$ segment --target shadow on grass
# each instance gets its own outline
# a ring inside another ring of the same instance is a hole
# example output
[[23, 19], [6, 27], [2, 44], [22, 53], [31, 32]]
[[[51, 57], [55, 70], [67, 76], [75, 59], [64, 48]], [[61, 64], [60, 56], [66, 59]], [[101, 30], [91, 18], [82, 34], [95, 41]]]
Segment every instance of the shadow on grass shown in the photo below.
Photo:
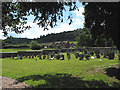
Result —
[[115, 77], [116, 79], [120, 80], [120, 69], [114, 68], [107, 68], [106, 71], [107, 73], [106, 74], [111, 77]]
[[77, 77], [72, 77], [72, 75], [70, 74], [62, 74], [50, 75], [46, 74], [42, 76], [38, 75], [34, 75], [22, 77], [17, 79], [19, 81], [17, 82], [22, 82], [27, 80], [31, 80], [36, 81], [43, 80], [43, 79], [47, 82], [44, 84], [40, 84], [34, 87], [31, 88], [109, 88], [111, 87], [116, 88], [120, 86], [120, 83], [119, 85], [116, 83], [115, 82], [113, 86], [109, 86], [108, 84], [101, 80], [100, 81], [94, 80], [87, 81], [82, 79], [83, 78]]

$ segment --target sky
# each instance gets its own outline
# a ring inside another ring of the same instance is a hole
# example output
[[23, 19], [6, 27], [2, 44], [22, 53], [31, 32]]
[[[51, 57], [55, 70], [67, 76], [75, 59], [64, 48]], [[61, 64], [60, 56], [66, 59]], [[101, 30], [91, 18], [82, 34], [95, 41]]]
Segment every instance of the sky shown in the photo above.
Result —
[[[84, 6], [81, 4], [83, 3], [77, 2], [77, 6], [79, 7], [79, 12], [78, 10], [66, 12], [64, 10], [63, 17], [63, 21], [64, 19], [63, 23], [59, 22], [61, 21], [57, 22], [57, 26], [53, 27], [55, 28], [50, 28], [49, 26], [49, 30], [47, 30], [43, 31], [43, 28], [39, 27], [36, 23], [33, 23], [34, 17], [35, 16], [29, 16], [28, 18], [27, 25], [30, 25], [32, 28], [28, 30], [24, 31], [25, 32], [21, 34], [17, 34], [13, 32], [8, 32], [8, 36], [11, 36], [19, 38], [30, 38], [28, 39], [40, 38], [40, 35], [45, 35], [53, 33], [58, 33], [66, 31], [72, 31], [79, 28], [83, 28], [84, 26], [84, 15], [81, 14], [84, 12]], [[68, 14], [72, 14], [73, 18], [73, 20], [72, 18], [73, 22], [70, 26], [69, 24], [69, 20], [67, 20], [68, 16], [67, 18]], [[5, 39], [7, 38], [3, 36], [2, 31], [0, 31], [0, 39]], [[68, 9], [67, 6], [66, 9]]]

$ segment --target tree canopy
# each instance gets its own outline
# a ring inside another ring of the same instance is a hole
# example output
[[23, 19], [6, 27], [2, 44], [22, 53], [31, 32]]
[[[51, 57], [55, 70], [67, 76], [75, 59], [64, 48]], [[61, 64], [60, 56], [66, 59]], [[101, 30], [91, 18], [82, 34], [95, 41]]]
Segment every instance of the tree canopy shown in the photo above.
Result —
[[[16, 33], [20, 33], [25, 32], [23, 31], [30, 28], [30, 26], [25, 26], [27, 20], [27, 16], [31, 15], [35, 15], [33, 16], [35, 17], [33, 22], [37, 22], [37, 26], [38, 24], [39, 26], [44, 28], [44, 30], [46, 29], [48, 30], [47, 26], [51, 26], [51, 28], [55, 27], [57, 25], [57, 21], [60, 20], [62, 23], [63, 21], [63, 13], [64, 9], [66, 12], [65, 6], [69, 6], [69, 11], [72, 11], [78, 9], [77, 5], [76, 7], [76, 2], [18, 2], [14, 3], [8, 2], [3, 2], [2, 4], [2, 8], [4, 8], [4, 10], [2, 10], [2, 28], [4, 35], [8, 35], [7, 34], [8, 31], [12, 31]], [[71, 15], [72, 14], [68, 15], [68, 20], [70, 20], [69, 24], [73, 23], [72, 22], [72, 17]], [[10, 28], [7, 28], [8, 27]]]
[[85, 27], [90, 28], [91, 30], [92, 36], [94, 40], [97, 38], [108, 38], [106, 39], [112, 38], [112, 39], [114, 42], [117, 48], [120, 50], [120, 45], [119, 38], [120, 32], [118, 22], [120, 14], [119, 13], [119, 8], [120, 6], [118, 2], [103, 2], [105, 3], [101, 2], [90, 2], [86, 4], [84, 4], [85, 6], [85, 14], [84, 12], [85, 18]]
[[[16, 2], [18, 3], [3, 2], [2, 4], [2, 8], [4, 8], [4, 10], [2, 10], [2, 29], [4, 34], [7, 35], [7, 33], [10, 29], [10, 31], [14, 31], [16, 33], [21, 33], [25, 30], [31, 27], [23, 25], [26, 23], [27, 17], [27, 16], [32, 15], [34, 15], [35, 16], [34, 21], [37, 21], [37, 23], [40, 27], [44, 27], [44, 31], [46, 28], [48, 31], [48, 26], [54, 27], [57, 25], [57, 21], [60, 20], [62, 23], [63, 21], [63, 11], [65, 10], [65, 6], [68, 6], [70, 11], [78, 9], [76, 3], [77, 2], [43, 2], [45, 3], [37, 2]], [[92, 36], [95, 41], [96, 38], [100, 39], [100, 37], [105, 38], [111, 38], [114, 42], [117, 48], [120, 50], [120, 46], [119, 37], [118, 39], [120, 32], [118, 23], [119, 17], [119, 8], [120, 6], [118, 2], [90, 2], [88, 3], [83, 3], [84, 6], [85, 4], [85, 14], [84, 12], [85, 18], [85, 27], [90, 28], [91, 30]], [[70, 21], [69, 24], [73, 23], [72, 22], [72, 18], [71, 14], [67, 16]], [[8, 29], [7, 28], [7, 27], [11, 27]]]

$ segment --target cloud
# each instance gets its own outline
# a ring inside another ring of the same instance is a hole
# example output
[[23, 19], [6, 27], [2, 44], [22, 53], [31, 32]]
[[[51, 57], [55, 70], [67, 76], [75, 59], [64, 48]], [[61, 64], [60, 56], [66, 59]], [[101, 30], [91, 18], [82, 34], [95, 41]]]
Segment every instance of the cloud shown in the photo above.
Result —
[[4, 31], [0, 30], [0, 39], [6, 39], [6, 37], [2, 36], [5, 34], [1, 33]]
[[81, 17], [85, 16], [83, 15], [84, 9], [84, 7], [80, 7], [78, 8], [79, 10], [80, 11], [76, 10], [73, 12], [77, 14], [76, 15], [78, 18], [80, 16]]

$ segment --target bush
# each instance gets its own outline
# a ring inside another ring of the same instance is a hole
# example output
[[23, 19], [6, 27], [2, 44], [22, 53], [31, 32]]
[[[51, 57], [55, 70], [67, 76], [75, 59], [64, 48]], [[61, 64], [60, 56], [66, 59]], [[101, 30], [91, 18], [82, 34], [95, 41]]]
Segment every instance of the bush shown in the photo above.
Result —
[[48, 48], [54, 48], [53, 44], [52, 44], [48, 46], [50, 47]]
[[31, 49], [34, 50], [39, 50], [40, 48], [40, 44], [39, 46], [38, 42], [34, 41], [31, 41], [30, 46]]

